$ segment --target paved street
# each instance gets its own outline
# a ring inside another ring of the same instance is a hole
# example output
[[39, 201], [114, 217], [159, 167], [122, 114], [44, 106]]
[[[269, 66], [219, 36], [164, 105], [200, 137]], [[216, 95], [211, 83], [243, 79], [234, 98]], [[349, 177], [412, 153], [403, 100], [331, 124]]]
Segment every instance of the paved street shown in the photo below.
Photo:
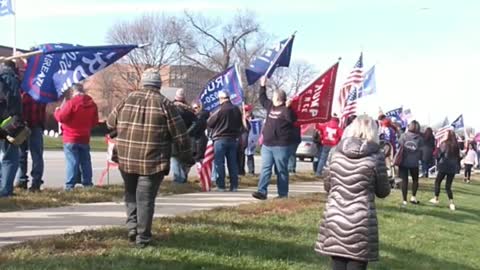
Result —
[[[116, 226], [125, 224], [125, 208], [123, 202], [108, 202], [104, 203], [97, 203], [76, 205], [58, 208], [52, 208], [23, 211], [0, 213], [0, 218], [2, 226], [0, 226], [0, 247], [2, 246], [36, 238], [73, 232], [77, 232], [87, 229], [94, 229], [106, 226]], [[160, 217], [171, 216], [201, 210], [206, 210], [222, 206], [234, 206], [247, 203], [260, 202], [251, 197], [251, 192], [255, 190], [253, 187], [249, 189], [242, 189], [235, 193], [228, 192], [222, 193], [215, 192], [183, 194], [170, 196], [158, 197], [156, 203], [155, 217]], [[290, 185], [290, 196], [323, 191], [322, 182], [303, 182]], [[276, 187], [271, 185], [270, 192], [270, 196], [276, 196]]]
[[[45, 163], [45, 170], [44, 175], [45, 187], [63, 187], [65, 176], [65, 162], [64, 153], [61, 151], [45, 151], [44, 155]], [[106, 167], [106, 153], [102, 152], [91, 152], [93, 172], [93, 181], [96, 183], [100, 178], [102, 172]], [[121, 184], [122, 180], [117, 168], [110, 170], [110, 184]], [[312, 166], [310, 162], [297, 162], [297, 171], [307, 171], [311, 170]], [[260, 156], [255, 156], [256, 173], [259, 173], [261, 162]], [[197, 174], [196, 170], [191, 170], [190, 176], [196, 176]], [[107, 180], [106, 178], [104, 184]]]

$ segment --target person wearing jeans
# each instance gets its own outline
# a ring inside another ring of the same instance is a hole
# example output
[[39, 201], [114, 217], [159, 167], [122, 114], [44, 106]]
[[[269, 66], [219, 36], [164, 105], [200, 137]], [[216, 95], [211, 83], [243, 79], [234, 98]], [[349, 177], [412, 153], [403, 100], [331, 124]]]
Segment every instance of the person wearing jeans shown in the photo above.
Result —
[[175, 106], [160, 92], [161, 84], [160, 70], [148, 69], [142, 73], [141, 83], [142, 87], [138, 90], [130, 93], [127, 98], [121, 101], [114, 109], [107, 119], [107, 126], [110, 131], [116, 131], [117, 139], [118, 164], [125, 186], [125, 199], [127, 220], [128, 238], [130, 242], [135, 242], [138, 248], [144, 248], [152, 242], [152, 225], [155, 206], [155, 199], [164, 176], [168, 174], [170, 167], [172, 145], [176, 147], [177, 157], [181, 163], [191, 166], [195, 163], [192, 153], [191, 140], [183, 120]]
[[214, 143], [214, 168], [215, 180], [217, 187], [217, 191], [221, 192], [225, 192], [225, 158], [227, 159], [227, 163], [230, 179], [230, 191], [235, 192], [238, 188], [238, 175], [239, 171], [237, 159], [238, 140], [242, 130], [243, 120], [242, 114], [239, 108], [233, 105], [230, 100], [229, 91], [220, 91], [218, 97], [219, 95], [220, 108], [210, 116], [207, 121], [207, 125], [211, 130], [211, 136]]
[[331, 149], [337, 145], [341, 139], [343, 134], [343, 129], [339, 125], [339, 120], [337, 117], [333, 117], [329, 122], [323, 124], [317, 124], [316, 128], [322, 141], [321, 140], [322, 147], [320, 151], [318, 151], [318, 164], [316, 170], [316, 176], [318, 177], [322, 176], [322, 173], [327, 161]]
[[266, 78], [265, 76], [260, 79], [261, 86], [259, 99], [261, 104], [267, 111], [267, 116], [263, 132], [263, 143], [261, 152], [262, 160], [262, 166], [260, 178], [258, 185], [257, 191], [251, 194], [255, 198], [261, 200], [267, 199], [268, 191], [268, 187], [272, 174], [272, 167], [275, 167], [275, 172], [277, 176], [277, 190], [279, 199], [288, 197], [289, 187], [289, 183], [288, 160], [292, 153], [293, 145], [298, 144], [298, 131], [295, 126], [296, 118], [295, 114], [290, 108], [286, 106], [286, 93], [283, 91], [274, 91], [272, 100], [268, 99], [266, 92]]
[[74, 83], [71, 89], [73, 91], [71, 99], [67, 101], [59, 108], [57, 107], [54, 114], [55, 119], [62, 124], [64, 149], [66, 160], [66, 173], [65, 190], [70, 191], [74, 189], [79, 166], [82, 174], [82, 185], [85, 187], [93, 186], [92, 179], [92, 169], [90, 153], [90, 145], [89, 147], [91, 129], [97, 125], [98, 121], [98, 112], [97, 107], [93, 99], [84, 92], [83, 85]]
[[6, 140], [0, 139], [0, 197], [5, 197], [13, 195], [13, 186], [15, 177], [18, 167], [19, 154], [19, 150], [18, 146], [11, 144]]
[[44, 148], [43, 137], [44, 124], [46, 117], [46, 104], [39, 103], [32, 99], [28, 93], [23, 92], [22, 97], [23, 119], [27, 124], [31, 131], [29, 138], [20, 146], [19, 173], [19, 178], [16, 186], [23, 189], [27, 189], [28, 183], [28, 153], [29, 151], [32, 159], [31, 177], [32, 181], [30, 191], [34, 192], [39, 191], [43, 181], [44, 164], [43, 155]]
[[216, 184], [218, 189], [225, 189], [225, 179], [226, 175], [225, 170], [225, 159], [226, 157], [230, 180], [230, 191], [236, 191], [238, 188], [238, 175], [237, 152], [238, 144], [235, 139], [230, 138], [228, 139], [219, 139], [214, 142], [214, 163], [216, 174]]

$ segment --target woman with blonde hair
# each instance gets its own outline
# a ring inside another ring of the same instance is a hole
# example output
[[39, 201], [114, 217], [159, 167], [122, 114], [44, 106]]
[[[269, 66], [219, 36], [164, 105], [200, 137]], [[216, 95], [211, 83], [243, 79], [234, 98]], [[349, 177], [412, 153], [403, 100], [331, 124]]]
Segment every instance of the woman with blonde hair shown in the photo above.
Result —
[[375, 206], [375, 195], [380, 198], [384, 198], [389, 195], [390, 190], [385, 163], [385, 156], [379, 144], [378, 123], [370, 117], [364, 115], [358, 117], [347, 127], [339, 144], [330, 154], [326, 169], [326, 175], [324, 186], [328, 196], [323, 218], [320, 227], [315, 249], [319, 254], [332, 257], [333, 269], [366, 269], [369, 261], [377, 261], [379, 256], [378, 225]]

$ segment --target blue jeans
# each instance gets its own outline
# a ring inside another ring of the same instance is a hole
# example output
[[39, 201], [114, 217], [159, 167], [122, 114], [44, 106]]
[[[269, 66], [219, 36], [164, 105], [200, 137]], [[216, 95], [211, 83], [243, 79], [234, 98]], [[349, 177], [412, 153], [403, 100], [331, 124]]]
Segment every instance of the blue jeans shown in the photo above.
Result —
[[421, 161], [422, 173], [424, 177], [428, 177], [429, 173], [429, 168], [430, 168], [432, 164], [429, 162], [423, 160]]
[[38, 187], [42, 184], [42, 180], [44, 169], [43, 150], [44, 152], [43, 135], [43, 129], [39, 127], [31, 128], [31, 134], [29, 138], [20, 146], [19, 167], [19, 182], [28, 182], [28, 152], [29, 150], [32, 158], [32, 168], [30, 173], [32, 178], [32, 186]]
[[214, 163], [216, 178], [216, 183], [217, 187], [221, 189], [225, 189], [225, 157], [227, 160], [227, 165], [229, 173], [230, 179], [230, 190], [238, 189], [238, 175], [237, 152], [237, 139], [219, 139], [214, 142]]
[[275, 164], [275, 172], [277, 175], [277, 183], [278, 195], [281, 197], [287, 197], [289, 189], [289, 183], [288, 162], [290, 155], [292, 146], [267, 146], [263, 145], [261, 150], [262, 164], [260, 179], [258, 186], [258, 192], [259, 192], [267, 196], [268, 192], [268, 186], [271, 179], [272, 173], [272, 168]]
[[18, 146], [13, 145], [9, 143], [4, 140], [0, 140], [0, 197], [5, 197], [13, 195], [13, 186], [15, 178], [19, 163], [19, 150]]
[[294, 173], [296, 172], [296, 152], [299, 145], [300, 144], [294, 144], [290, 146], [290, 154], [288, 162], [288, 171]]
[[178, 160], [176, 157], [172, 157], [171, 160], [171, 167], [173, 174], [173, 178], [174, 182], [179, 183], [186, 183], [188, 178], [188, 176], [189, 168]]
[[319, 159], [316, 172], [316, 176], [321, 176], [324, 168], [326, 164], [328, 157], [329, 154], [332, 147], [330, 146], [326, 146], [324, 145], [319, 153]]
[[80, 167], [82, 175], [82, 186], [92, 186], [92, 167], [90, 153], [90, 146], [87, 144], [82, 144], [64, 143], [64, 151], [66, 159], [66, 178], [65, 189], [73, 189], [75, 186], [75, 180], [78, 173], [78, 168]]

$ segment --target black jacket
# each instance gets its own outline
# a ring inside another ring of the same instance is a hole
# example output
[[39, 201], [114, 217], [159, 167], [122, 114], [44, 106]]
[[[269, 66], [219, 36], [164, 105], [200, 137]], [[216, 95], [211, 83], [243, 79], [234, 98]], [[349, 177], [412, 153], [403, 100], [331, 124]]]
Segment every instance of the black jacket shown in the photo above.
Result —
[[232, 104], [231, 102], [226, 102], [221, 105], [220, 109], [211, 115], [207, 122], [207, 126], [212, 129], [211, 136], [213, 141], [220, 139], [228, 139], [226, 138], [236, 139], [240, 136], [242, 128], [242, 115], [240, 109]]
[[183, 120], [187, 129], [189, 129], [196, 120], [196, 115], [188, 105], [178, 101], [175, 101], [174, 104], [176, 107], [179, 113], [179, 114]]
[[264, 145], [269, 146], [288, 146], [296, 143], [299, 141], [298, 134], [298, 129], [295, 128], [294, 124], [297, 119], [295, 113], [289, 108], [284, 105], [277, 107], [273, 106], [273, 102], [267, 98], [266, 91], [266, 87], [261, 87], [260, 92], [260, 102], [267, 111], [266, 121], [263, 130]]

